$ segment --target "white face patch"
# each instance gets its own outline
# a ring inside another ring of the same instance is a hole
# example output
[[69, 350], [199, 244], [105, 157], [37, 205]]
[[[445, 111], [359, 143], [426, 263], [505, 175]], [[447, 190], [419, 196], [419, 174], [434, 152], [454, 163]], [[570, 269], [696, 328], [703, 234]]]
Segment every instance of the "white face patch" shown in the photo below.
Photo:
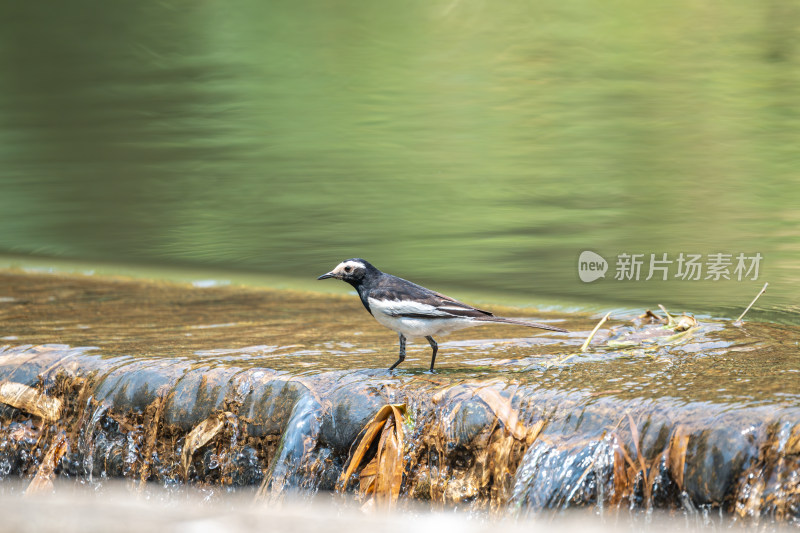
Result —
[[344, 261], [338, 265], [332, 272], [340, 275], [351, 274], [359, 269], [362, 270], [365, 268], [363, 264], [355, 261]]

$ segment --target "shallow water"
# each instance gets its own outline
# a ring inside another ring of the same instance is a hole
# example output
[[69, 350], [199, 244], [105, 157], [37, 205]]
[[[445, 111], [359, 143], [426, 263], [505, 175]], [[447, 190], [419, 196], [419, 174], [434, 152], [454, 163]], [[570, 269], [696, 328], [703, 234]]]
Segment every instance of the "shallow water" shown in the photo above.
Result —
[[[3, 330], [0, 339], [10, 345], [64, 344], [76, 347], [93, 347], [104, 356], [123, 356], [134, 362], [175, 358], [209, 366], [264, 367], [299, 375], [346, 370], [386, 369], [397, 359], [397, 335], [374, 322], [354, 295], [337, 296], [288, 291], [228, 287], [202, 288], [131, 280], [115, 282], [102, 278], [4, 273], [0, 287]], [[593, 341], [600, 347], [585, 354], [577, 351], [598, 320], [589, 314], [546, 312], [492, 306], [496, 314], [524, 317], [566, 328], [570, 333], [543, 332], [502, 325], [491, 325], [460, 331], [440, 339], [437, 374], [454, 380], [503, 378], [554, 390], [609, 394], [624, 398], [655, 397], [680, 402], [703, 401], [731, 406], [772, 405], [797, 405], [800, 401], [800, 361], [797, 349], [798, 330], [794, 326], [750, 322], [739, 328], [726, 321], [700, 319], [703, 325], [676, 345], [646, 345], [624, 350], [602, 346], [614, 329], [624, 328], [635, 316], [615, 315]], [[394, 380], [426, 371], [431, 351], [426, 341], [409, 342], [408, 356]]]
[[[362, 427], [386, 403], [403, 403], [409, 408], [408, 443], [402, 494], [407, 500], [521, 517], [572, 507], [605, 510], [657, 508], [684, 516], [724, 511], [726, 517], [796, 522], [800, 513], [800, 360], [797, 327], [758, 323], [737, 327], [726, 321], [701, 319], [699, 327], [676, 338], [662, 336], [630, 348], [609, 348], [606, 341], [632, 329], [620, 316], [600, 331], [588, 353], [577, 350], [598, 318], [586, 315], [502, 308], [498, 312], [564, 325], [571, 333], [542, 332], [524, 338], [517, 327], [472, 328], [441, 340], [436, 374], [427, 374], [429, 347], [414, 344], [405, 363], [393, 375], [384, 370], [396, 359], [396, 335], [372, 322], [356, 297], [235, 287], [204, 287], [133, 280], [0, 272], [0, 340], [0, 378], [39, 389], [64, 401], [65, 418], [49, 427], [13, 409], [0, 410], [0, 472], [7, 479], [31, 479], [62, 434], [71, 446], [54, 468], [58, 475], [95, 486], [118, 476], [178, 489], [186, 483], [207, 489], [246, 490], [262, 484], [262, 494], [270, 498], [289, 493], [313, 494], [332, 490]], [[180, 463], [188, 432], [219, 416], [221, 432], [191, 455], [187, 471]]]

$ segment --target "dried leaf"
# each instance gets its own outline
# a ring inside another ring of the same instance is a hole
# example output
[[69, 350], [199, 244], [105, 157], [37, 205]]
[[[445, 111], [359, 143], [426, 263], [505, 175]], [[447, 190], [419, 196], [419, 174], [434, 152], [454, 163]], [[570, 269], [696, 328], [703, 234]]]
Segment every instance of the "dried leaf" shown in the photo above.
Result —
[[[380, 409], [366, 425], [363, 431], [364, 433], [359, 443], [351, 457], [347, 467], [342, 473], [338, 481], [341, 490], [345, 490], [349, 479], [353, 473], [361, 463], [366, 453], [369, 449], [376, 436], [381, 432], [386, 421], [393, 411], [390, 405], [385, 405]], [[402, 405], [400, 409], [405, 410], [405, 405]]]
[[660, 304], [658, 304], [658, 306], [665, 314], [667, 318], [668, 322], [668, 323], [672, 323], [674, 320], [674, 319], [664, 306]]
[[784, 448], [784, 453], [787, 455], [791, 455], [800, 454], [800, 423], [793, 428]]
[[521, 440], [525, 440], [528, 434], [527, 428], [518, 419], [518, 413], [512, 406], [510, 400], [504, 397], [492, 388], [485, 387], [476, 389], [476, 395], [489, 406], [497, 418], [501, 421], [508, 432], [517, 439]]
[[[390, 404], [393, 414], [395, 424], [398, 442], [403, 443], [404, 439], [403, 421], [406, 412], [406, 408], [404, 404], [400, 405], [394, 404]], [[402, 452], [402, 446], [401, 449]]]
[[151, 466], [153, 454], [156, 448], [158, 431], [160, 420], [166, 404], [166, 392], [163, 392], [148, 406], [143, 426], [147, 432], [140, 467], [139, 477], [140, 477], [139, 491], [144, 490], [146, 482], [150, 476], [151, 470]]
[[25, 492], [26, 496], [53, 490], [53, 482], [55, 468], [58, 462], [68, 449], [68, 445], [66, 433], [62, 430], [57, 434], [41, 462], [35, 475]]
[[626, 463], [632, 467], [633, 463], [619, 439], [615, 434], [614, 439], [615, 444], [614, 451], [613, 479], [614, 485], [614, 493], [609, 502], [613, 505], [618, 504], [621, 500], [629, 495], [629, 479], [627, 473]]
[[546, 424], [546, 419], [541, 419], [534, 423], [532, 427], [528, 429], [527, 434], [525, 439], [526, 445], [530, 446], [538, 437], [540, 435]]
[[618, 448], [622, 454], [624, 459], [631, 469], [636, 470], [636, 465], [632, 459], [616, 433], [612, 433], [614, 434], [616, 440], [619, 444]]
[[403, 421], [406, 410], [405, 404], [390, 404], [381, 408], [365, 427], [363, 436], [354, 451], [347, 467], [339, 478], [338, 490], [345, 490], [352, 474], [359, 467], [368, 451], [380, 433], [376, 456], [363, 468], [359, 476], [359, 488], [362, 496], [372, 495], [380, 505], [385, 507], [393, 505], [399, 496], [405, 466]]
[[207, 443], [222, 431], [226, 418], [235, 416], [229, 412], [224, 412], [212, 415], [194, 427], [190, 433], [186, 436], [182, 456], [182, 465], [185, 479], [188, 478], [188, 472], [191, 462], [193, 454]]
[[402, 439], [396, 430], [398, 426], [396, 419], [392, 418], [386, 422], [378, 449], [377, 458], [377, 472], [375, 480], [375, 496], [378, 502], [385, 507], [394, 503], [398, 498], [402, 482], [403, 466]]
[[518, 412], [512, 406], [510, 400], [504, 397], [493, 389], [486, 387], [476, 389], [475, 393], [493, 412], [496, 417], [503, 425], [506, 429], [515, 439], [526, 442], [529, 445], [534, 442], [546, 424], [545, 420], [539, 420], [529, 428], [518, 419]]
[[641, 453], [639, 442], [639, 435], [638, 430], [630, 414], [627, 412], [627, 417], [629, 422], [630, 428], [637, 457], [642, 475], [645, 505], [648, 505], [651, 499], [652, 486], [649, 481], [647, 465], [645, 460]]
[[689, 439], [689, 435], [685, 433], [683, 426], [677, 426], [674, 431], [670, 439], [667, 454], [667, 465], [671, 475], [680, 490], [684, 489], [684, 472], [685, 462]]
[[359, 492], [363, 495], [370, 495], [374, 493], [375, 489], [375, 479], [377, 475], [378, 468], [377, 455], [362, 469], [359, 475]]
[[47, 421], [55, 421], [60, 418], [62, 407], [62, 403], [60, 399], [50, 397], [34, 388], [19, 383], [11, 382], [4, 382], [0, 384], [0, 402], [40, 417]]

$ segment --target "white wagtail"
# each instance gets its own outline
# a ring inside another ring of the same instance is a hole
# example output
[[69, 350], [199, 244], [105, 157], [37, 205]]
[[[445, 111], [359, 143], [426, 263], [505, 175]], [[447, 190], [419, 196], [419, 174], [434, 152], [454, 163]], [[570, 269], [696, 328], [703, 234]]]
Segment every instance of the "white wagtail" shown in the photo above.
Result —
[[319, 280], [331, 278], [343, 280], [355, 288], [365, 308], [382, 325], [398, 333], [400, 346], [399, 359], [390, 367], [390, 371], [404, 361], [406, 353], [405, 347], [407, 337], [425, 337], [432, 347], [432, 354], [430, 370], [433, 371], [438, 348], [433, 336], [487, 323], [503, 323], [562, 332], [567, 331], [558, 327], [520, 320], [494, 316], [491, 312], [480, 310], [444, 295], [395, 276], [382, 272], [364, 259], [354, 258], [343, 261], [331, 271], [318, 277]]

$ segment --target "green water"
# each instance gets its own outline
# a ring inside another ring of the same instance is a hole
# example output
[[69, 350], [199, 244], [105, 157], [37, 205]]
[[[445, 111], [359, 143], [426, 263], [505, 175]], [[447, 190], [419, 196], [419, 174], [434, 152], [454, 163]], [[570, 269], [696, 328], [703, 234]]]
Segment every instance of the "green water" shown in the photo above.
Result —
[[[419, 2], [86, 2], [4, 3], [0, 14], [0, 253], [90, 262], [211, 268], [311, 280], [347, 257], [362, 256], [388, 271], [455, 294], [474, 290], [525, 301], [600, 306], [653, 307], [660, 302], [678, 310], [735, 317], [767, 280], [771, 286], [751, 317], [797, 323], [800, 198], [799, 7], [792, 1], [736, 2], [462, 2], [451, 0]], [[614, 259], [619, 253], [666, 254], [762, 254], [758, 280], [614, 281]], [[598, 252], [612, 263], [605, 279], [585, 284], [578, 279], [577, 258], [584, 249]]]

